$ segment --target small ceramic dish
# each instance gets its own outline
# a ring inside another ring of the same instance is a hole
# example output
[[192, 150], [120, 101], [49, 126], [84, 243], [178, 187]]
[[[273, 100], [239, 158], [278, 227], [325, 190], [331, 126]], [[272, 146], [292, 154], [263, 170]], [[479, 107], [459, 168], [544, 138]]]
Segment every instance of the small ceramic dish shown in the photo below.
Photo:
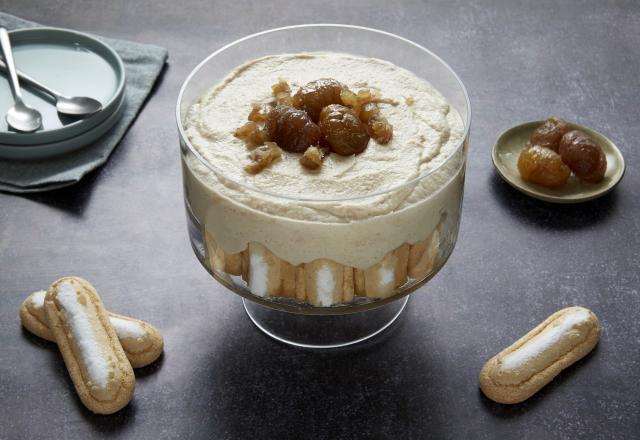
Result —
[[573, 123], [568, 123], [572, 128], [583, 131], [593, 138], [602, 148], [607, 158], [607, 168], [604, 178], [600, 183], [592, 184], [581, 182], [573, 174], [562, 188], [551, 189], [525, 181], [520, 176], [517, 165], [519, 156], [533, 131], [545, 121], [530, 121], [511, 128], [503, 132], [498, 138], [492, 150], [492, 156], [493, 162], [500, 176], [509, 184], [521, 192], [537, 199], [549, 202], [566, 204], [583, 202], [597, 198], [611, 191], [621, 180], [625, 171], [625, 163], [622, 154], [613, 142], [603, 135], [588, 127]]
[[99, 139], [111, 129], [119, 120], [126, 108], [126, 94], [121, 97], [114, 111], [104, 120], [98, 125], [87, 131], [83, 132], [76, 136], [59, 141], [38, 145], [8, 145], [0, 144], [0, 158], [15, 160], [35, 160], [60, 155], [74, 151], [91, 144]]
[[82, 119], [75, 119], [62, 116], [57, 112], [54, 101], [49, 96], [26, 84], [20, 84], [25, 102], [42, 113], [42, 129], [32, 133], [18, 133], [8, 129], [4, 116], [14, 102], [4, 73], [0, 74], [0, 144], [7, 145], [40, 146], [76, 137], [99, 126], [113, 114], [121, 104], [125, 86], [125, 72], [122, 60], [114, 50], [100, 40], [86, 34], [64, 29], [40, 27], [14, 30], [9, 33], [18, 70], [22, 71], [67, 96], [86, 96], [99, 100], [103, 105], [103, 109], [97, 113]]

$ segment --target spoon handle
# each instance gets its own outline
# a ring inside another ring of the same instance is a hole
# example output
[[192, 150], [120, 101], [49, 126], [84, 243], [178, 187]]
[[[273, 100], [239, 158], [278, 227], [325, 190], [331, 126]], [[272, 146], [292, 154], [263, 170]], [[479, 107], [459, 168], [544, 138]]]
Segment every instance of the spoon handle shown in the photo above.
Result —
[[0, 48], [6, 63], [9, 75], [9, 83], [15, 102], [22, 101], [22, 97], [12, 52], [9, 36], [7, 31], [4, 27], [0, 27]]
[[[61, 97], [62, 95], [61, 93], [46, 85], [40, 82], [34, 78], [25, 73], [21, 71], [16, 69], [16, 73], [19, 79], [24, 82], [42, 90], [55, 98]], [[6, 63], [0, 59], [0, 71], [8, 72], [8, 69]]]

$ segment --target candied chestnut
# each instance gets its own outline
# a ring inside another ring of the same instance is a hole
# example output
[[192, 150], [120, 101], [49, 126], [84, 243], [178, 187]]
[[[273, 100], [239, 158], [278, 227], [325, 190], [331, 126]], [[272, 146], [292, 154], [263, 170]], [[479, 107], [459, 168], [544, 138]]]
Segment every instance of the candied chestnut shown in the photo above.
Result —
[[570, 131], [571, 129], [567, 122], [559, 118], [553, 117], [546, 120], [543, 124], [536, 128], [530, 136], [529, 141], [532, 145], [538, 145], [542, 147], [549, 148], [557, 152], [558, 153], [560, 141], [564, 134]]
[[323, 149], [316, 146], [311, 146], [305, 151], [303, 155], [300, 159], [300, 163], [305, 167], [312, 170], [318, 169], [321, 165], [326, 155], [326, 151]]
[[521, 176], [524, 180], [550, 188], [557, 188], [563, 186], [567, 181], [571, 173], [570, 169], [562, 160], [559, 154], [549, 148], [545, 148], [538, 145], [532, 145], [528, 144], [521, 153], [518, 162], [518, 168]]
[[332, 151], [341, 155], [346, 156], [360, 153], [366, 148], [369, 140], [369, 136], [365, 126], [352, 109], [338, 104], [332, 104], [322, 109], [320, 116], [319, 126], [323, 135], [330, 145]]
[[234, 132], [234, 136], [242, 140], [250, 147], [254, 147], [263, 144], [268, 138], [267, 134], [260, 126], [260, 125], [253, 121], [249, 121], [239, 128]]
[[374, 102], [370, 102], [363, 105], [359, 115], [362, 121], [367, 124], [367, 133], [380, 144], [388, 144], [393, 134], [393, 128], [386, 119], [380, 113], [378, 106]]
[[344, 88], [340, 93], [340, 98], [343, 105], [351, 108], [356, 114], [360, 115], [361, 110], [362, 106], [362, 103], [358, 96], [347, 88]]
[[251, 152], [250, 155], [251, 162], [245, 166], [245, 171], [251, 174], [256, 174], [262, 171], [262, 170], [281, 158], [281, 151], [278, 145], [273, 142], [265, 142], [265, 144], [258, 147]]
[[340, 94], [344, 87], [341, 83], [333, 79], [321, 79], [310, 82], [303, 87], [293, 96], [293, 103], [295, 107], [304, 110], [311, 118], [315, 122], [319, 122], [320, 113], [323, 108], [331, 104], [338, 104], [342, 103]]
[[575, 174], [579, 179], [591, 183], [598, 183], [603, 179], [607, 166], [607, 162], [606, 157], [600, 146], [587, 134], [579, 130], [572, 130], [564, 135], [560, 141], [559, 150], [560, 155], [563, 161]]
[[268, 112], [265, 110], [265, 106], [259, 103], [252, 103], [252, 109], [248, 117], [248, 120], [254, 122], [258, 123], [262, 123], [266, 121]]
[[320, 129], [309, 117], [305, 111], [288, 106], [278, 105], [270, 110], [265, 128], [270, 140], [276, 142], [280, 147], [286, 151], [298, 153], [303, 153], [310, 145], [318, 145], [322, 136]]
[[293, 106], [293, 99], [291, 95], [291, 90], [288, 83], [283, 79], [279, 79], [279, 82], [273, 85], [272, 88], [273, 94], [275, 98], [276, 104], [280, 104], [284, 105]]

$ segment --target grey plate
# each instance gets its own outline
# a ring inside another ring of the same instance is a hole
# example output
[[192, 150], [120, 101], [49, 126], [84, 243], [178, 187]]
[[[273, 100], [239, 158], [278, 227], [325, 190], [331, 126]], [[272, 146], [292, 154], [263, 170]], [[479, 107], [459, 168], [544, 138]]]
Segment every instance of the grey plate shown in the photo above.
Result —
[[59, 155], [73, 151], [88, 145], [97, 140], [116, 124], [122, 115], [126, 107], [126, 95], [122, 95], [115, 110], [109, 116], [98, 125], [89, 130], [82, 133], [77, 136], [59, 141], [40, 145], [31, 145], [27, 146], [21, 145], [6, 145], [0, 144], [0, 158], [19, 160], [32, 160]]
[[8, 129], [4, 115], [14, 103], [4, 74], [0, 74], [0, 144], [9, 145], [42, 145], [74, 137], [97, 126], [110, 117], [118, 107], [124, 94], [125, 78], [124, 64], [115, 51], [100, 41], [83, 33], [62, 29], [42, 27], [10, 31], [10, 37], [14, 52], [17, 68], [66, 95], [71, 96], [88, 96], [99, 100], [103, 105], [103, 110], [85, 119], [76, 119], [61, 117], [57, 112], [52, 100], [35, 89], [22, 85], [25, 102], [42, 112], [43, 129], [33, 133], [17, 133]]
[[501, 134], [495, 144], [492, 151], [492, 159], [497, 170], [503, 179], [512, 186], [522, 192], [532, 197], [542, 200], [555, 203], [576, 203], [591, 200], [601, 196], [612, 190], [617, 185], [624, 175], [625, 167], [624, 159], [620, 151], [612, 141], [603, 135], [588, 127], [573, 123], [568, 123], [572, 128], [582, 130], [600, 144], [607, 158], [607, 168], [604, 179], [600, 183], [592, 184], [580, 182], [573, 174], [566, 185], [558, 189], [551, 189], [524, 181], [520, 176], [517, 165], [519, 155], [533, 130], [545, 121], [531, 121], [511, 128]]

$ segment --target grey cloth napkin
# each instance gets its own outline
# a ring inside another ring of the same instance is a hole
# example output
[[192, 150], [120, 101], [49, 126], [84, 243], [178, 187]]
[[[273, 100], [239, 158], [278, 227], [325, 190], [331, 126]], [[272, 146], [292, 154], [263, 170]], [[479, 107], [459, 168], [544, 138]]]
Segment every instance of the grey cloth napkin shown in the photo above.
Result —
[[[90, 171], [105, 163], [125, 133], [139, 111], [161, 71], [167, 59], [168, 53], [166, 49], [158, 46], [105, 38], [96, 37], [112, 47], [120, 56], [124, 63], [126, 75], [126, 107], [120, 120], [108, 133], [90, 145], [63, 156], [48, 158], [41, 161], [17, 161], [0, 159], [0, 191], [22, 193], [46, 191], [74, 184]], [[41, 25], [4, 13], [0, 13], [0, 25], [10, 30]]]

